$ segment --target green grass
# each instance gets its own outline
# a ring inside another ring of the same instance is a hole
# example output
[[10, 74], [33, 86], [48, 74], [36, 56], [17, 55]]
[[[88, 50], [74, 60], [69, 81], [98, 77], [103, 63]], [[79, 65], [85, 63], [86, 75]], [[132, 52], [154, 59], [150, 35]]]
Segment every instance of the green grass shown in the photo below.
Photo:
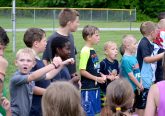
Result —
[[[47, 28], [54, 28], [52, 27], [57, 28], [58, 26], [58, 20], [54, 20], [50, 17], [51, 18], [36, 18], [34, 21], [33, 17], [31, 18], [23, 18], [19, 17], [21, 18], [16, 18], [16, 28], [28, 28], [34, 26], [32, 27]], [[96, 27], [112, 28], [129, 28], [130, 26], [130, 22], [119, 22], [103, 21], [89, 21], [85, 20], [85, 21], [80, 20], [80, 27], [83, 27], [88, 24], [98, 26]], [[5, 17], [0, 17], [0, 22], [2, 27], [7, 28], [12, 28], [12, 22], [11, 17], [3, 18]], [[132, 27], [136, 28], [139, 27], [140, 23], [141, 22], [131, 22], [131, 27]]]

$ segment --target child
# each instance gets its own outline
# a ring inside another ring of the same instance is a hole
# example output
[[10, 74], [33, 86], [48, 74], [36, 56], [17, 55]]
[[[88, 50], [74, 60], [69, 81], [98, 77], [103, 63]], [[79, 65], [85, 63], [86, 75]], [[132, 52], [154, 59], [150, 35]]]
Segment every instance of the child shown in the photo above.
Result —
[[[165, 87], [165, 81], [161, 81], [157, 83], [151, 86], [151, 87], [148, 94], [146, 107], [145, 111], [144, 116], [164, 116], [165, 109], [164, 104], [165, 106], [165, 99], [164, 101], [165, 97], [164, 89]], [[165, 55], [164, 53], [163, 64], [163, 79], [165, 79]]]
[[[158, 27], [157, 32], [158, 32], [156, 38], [153, 42], [155, 43], [154, 45], [154, 49], [152, 55], [160, 54], [160, 53], [164, 52], [165, 46], [165, 19], [162, 19], [158, 22], [157, 27]], [[159, 61], [152, 63], [153, 71], [154, 78], [152, 79], [155, 83], [163, 80], [163, 72], [162, 63], [162, 59], [159, 60]]]
[[81, 84], [82, 82], [81, 92], [82, 104], [87, 116], [93, 116], [98, 113], [99, 113], [101, 109], [100, 96], [100, 90], [98, 85], [97, 82], [101, 83], [105, 83], [106, 77], [106, 76], [102, 74], [100, 77], [99, 70], [99, 61], [95, 51], [93, 47], [93, 45], [97, 44], [99, 41], [99, 30], [97, 27], [86, 25], [88, 26], [85, 26], [82, 32], [83, 39], [85, 40], [85, 45], [82, 49], [80, 55], [80, 61], [79, 66], [81, 77]]
[[151, 55], [153, 52], [154, 46], [152, 44], [153, 40], [155, 39], [157, 34], [156, 31], [156, 27], [155, 23], [154, 23], [150, 21], [145, 21], [147, 22], [143, 22], [140, 27], [140, 30], [143, 36], [144, 37], [140, 40], [137, 51], [137, 58], [141, 72], [142, 82], [144, 89], [144, 90], [141, 94], [141, 99], [140, 97], [139, 102], [140, 104], [138, 108], [141, 109], [141, 115], [143, 115], [143, 109], [145, 109], [147, 97], [149, 88], [150, 88], [153, 82], [152, 80], [153, 78], [153, 74], [152, 70], [151, 63], [155, 62], [161, 59], [162, 59], [164, 52], [156, 55], [151, 56]]
[[[144, 88], [143, 87], [141, 78], [140, 73], [139, 65], [137, 60], [135, 56], [134, 56], [136, 52], [136, 46], [137, 42], [134, 36], [132, 35], [126, 35], [122, 37], [124, 38], [123, 39], [122, 43], [124, 50], [125, 51], [121, 61], [121, 76], [125, 78], [129, 81], [132, 86], [133, 89], [135, 93], [135, 99], [136, 97], [135, 101], [134, 106], [135, 104], [135, 108], [138, 108], [138, 96], [140, 91], [143, 91]], [[137, 110], [136, 112], [138, 113], [138, 109], [135, 110]], [[135, 91], [139, 91], [138, 93]]]
[[130, 111], [133, 106], [134, 99], [134, 95], [133, 90], [130, 83], [126, 80], [124, 78], [121, 78], [117, 79], [113, 81], [108, 85], [106, 94], [107, 102], [108, 107], [109, 105], [109, 110], [113, 111], [112, 112], [112, 115], [108, 115], [111, 116], [132, 116], [130, 112]]
[[85, 116], [83, 110], [81, 106], [80, 97], [78, 90], [71, 84], [67, 82], [59, 81], [52, 83], [47, 89], [43, 96], [42, 100], [42, 104], [43, 116]]
[[[66, 59], [70, 58], [71, 52], [71, 45], [70, 41], [66, 38], [56, 37], [56, 39], [52, 40], [51, 46], [52, 52], [52, 60], [54, 56], [59, 57], [63, 60], [62, 61], [68, 60]], [[79, 80], [79, 76], [74, 76], [72, 79], [71, 76], [67, 67], [65, 65], [60, 72], [51, 80], [55, 81], [60, 80], [64, 80], [72, 82], [74, 85], [74, 83], [78, 83]]]
[[51, 64], [48, 65], [31, 73], [31, 69], [35, 66], [35, 56], [33, 51], [29, 48], [25, 48], [19, 50], [16, 55], [16, 59], [15, 64], [18, 68], [18, 69], [14, 74], [10, 81], [10, 91], [11, 103], [11, 107], [12, 115], [15, 116], [29, 116], [30, 108], [31, 108], [33, 89], [34, 85], [34, 81], [40, 80], [43, 79], [52, 79], [53, 77], [54, 72], [59, 72], [59, 69], [60, 65], [66, 64], [71, 61], [69, 59], [67, 62], [63, 62], [62, 63], [61, 58], [57, 57], [54, 58]]
[[[32, 48], [32, 49], [35, 53], [36, 56], [35, 57], [36, 64], [35, 65], [32, 69], [31, 71], [35, 71], [45, 66], [43, 62], [39, 57], [38, 55], [41, 53], [43, 53], [46, 47], [46, 34], [44, 30], [37, 28], [30, 28], [28, 29], [27, 29], [24, 35], [24, 39], [23, 37], [24, 42], [27, 47]], [[42, 116], [41, 105], [41, 99], [44, 92], [46, 88], [47, 88], [51, 81], [49, 80], [40, 80], [35, 82], [35, 86], [33, 90], [34, 91], [33, 95], [32, 104], [30, 112], [30, 116]]]
[[105, 101], [106, 89], [109, 83], [114, 80], [118, 78], [119, 70], [119, 64], [117, 60], [116, 60], [118, 53], [118, 51], [117, 44], [114, 42], [109, 41], [105, 43], [104, 46], [104, 52], [106, 56], [106, 58], [101, 61], [100, 64], [100, 72], [104, 74], [105, 75], [107, 75], [107, 79], [106, 83], [102, 84], [100, 84], [101, 92], [102, 102], [102, 106], [104, 106]]
[[[6, 112], [5, 111], [5, 116], [12, 116], [10, 106], [10, 102], [5, 98], [7, 97], [3, 97], [3, 82], [0, 78], [0, 105]], [[2, 115], [0, 111], [0, 116], [4, 116], [3, 113]]]
[[[72, 9], [65, 8], [67, 9], [63, 9], [59, 14], [58, 19], [59, 17], [59, 22], [60, 26], [56, 32], [51, 35], [48, 39], [48, 41], [45, 52], [44, 51], [43, 57], [44, 63], [47, 64], [51, 61], [52, 56], [51, 43], [54, 39], [55, 41], [57, 37], [61, 37], [61, 39], [66, 38], [70, 41], [71, 45], [71, 53], [70, 58], [74, 58], [75, 61], [75, 56], [76, 52], [75, 54], [76, 49], [75, 49], [73, 36], [71, 32], [75, 32], [77, 29], [79, 25], [79, 14], [76, 10]], [[72, 64], [71, 64], [67, 66], [71, 75], [75, 75], [76, 71], [76, 63]]]
[[[9, 42], [9, 39], [5, 30], [1, 27], [0, 28], [0, 79], [1, 83], [0, 84], [1, 88], [0, 89], [2, 89], [2, 91], [0, 93], [3, 95], [0, 97], [5, 97], [6, 95], [6, 90], [3, 86], [6, 72], [8, 66], [8, 62], [4, 57], [4, 51], [6, 47]], [[4, 116], [6, 115], [5, 109], [0, 105], [0, 113]]]

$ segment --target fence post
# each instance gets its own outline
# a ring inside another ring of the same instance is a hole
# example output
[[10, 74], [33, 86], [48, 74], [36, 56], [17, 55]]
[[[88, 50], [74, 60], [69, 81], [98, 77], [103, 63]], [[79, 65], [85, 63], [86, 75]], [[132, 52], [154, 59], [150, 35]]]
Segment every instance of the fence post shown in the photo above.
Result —
[[36, 16], [35, 9], [34, 7], [33, 15], [34, 19], [33, 23], [35, 24]]
[[12, 3], [12, 21], [13, 27], [12, 31], [13, 43], [13, 50], [14, 54], [16, 50], [16, 18], [15, 13], [16, 15], [15, 11], [16, 12], [15, 4], [15, 0], [13, 0]]

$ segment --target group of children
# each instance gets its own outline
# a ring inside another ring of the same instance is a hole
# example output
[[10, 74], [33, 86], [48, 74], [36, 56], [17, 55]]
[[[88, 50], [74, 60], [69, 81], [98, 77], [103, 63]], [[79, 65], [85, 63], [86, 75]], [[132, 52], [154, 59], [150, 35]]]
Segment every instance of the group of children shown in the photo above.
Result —
[[[163, 80], [163, 69], [161, 60], [164, 56], [163, 44], [164, 46], [163, 38], [158, 38], [165, 28], [165, 19], [162, 19], [158, 24], [158, 26], [154, 23], [150, 21], [143, 22], [140, 27], [143, 38], [137, 43], [136, 38], [132, 35], [123, 35], [121, 48], [122, 54], [121, 64], [117, 61], [118, 49], [117, 45], [114, 41], [109, 41], [104, 44], [104, 52], [106, 57], [100, 62], [93, 45], [97, 45], [100, 39], [98, 27], [88, 25], [83, 28], [82, 32], [82, 36], [85, 42], [85, 44], [80, 53], [80, 58], [79, 67], [80, 75], [76, 71], [75, 56], [77, 52], [74, 43], [72, 32], [76, 31], [79, 25], [79, 14], [76, 10], [70, 9], [63, 9], [59, 15], [59, 20], [60, 28], [48, 38], [48, 42], [46, 42], [46, 34], [44, 30], [37, 28], [30, 28], [25, 32], [23, 40], [27, 47], [19, 50], [16, 55], [15, 65], [17, 66], [17, 71], [15, 72], [10, 80], [10, 104], [7, 99], [3, 100], [2, 105], [7, 112], [8, 116], [61, 116], [94, 116], [99, 113], [105, 108], [111, 113], [129, 115], [128, 110], [132, 111], [133, 108], [139, 116], [143, 116], [146, 105], [148, 92], [153, 83]], [[2, 39], [0, 42], [0, 62], [4, 66], [0, 65], [0, 85], [3, 84], [6, 70], [8, 64], [3, 55], [4, 48], [9, 41], [7, 39], [3, 43]], [[77, 89], [81, 87], [81, 94], [80, 96]], [[42, 52], [43, 54], [42, 61], [39, 56]], [[101, 115], [105, 115], [106, 112], [102, 112]], [[63, 82], [58, 82], [61, 81], [67, 81], [71, 83]], [[162, 70], [161, 75], [158, 71]], [[81, 75], [81, 84], [80, 81], [80, 77]], [[0, 30], [0, 36], [2, 37]], [[144, 115], [147, 115], [146, 111]], [[5, 35], [7, 36], [4, 30]]]

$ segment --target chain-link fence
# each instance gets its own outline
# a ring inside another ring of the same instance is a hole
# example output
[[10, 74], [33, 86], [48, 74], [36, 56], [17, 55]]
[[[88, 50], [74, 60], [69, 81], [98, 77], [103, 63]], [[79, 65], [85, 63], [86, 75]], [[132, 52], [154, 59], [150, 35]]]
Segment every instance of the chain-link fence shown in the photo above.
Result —
[[[37, 27], [44, 28], [51, 28], [53, 29], [58, 27], [58, 15], [60, 11], [63, 8], [29, 8], [17, 7], [16, 10], [16, 27], [17, 29], [20, 28]], [[86, 24], [94, 22], [100, 22], [103, 24], [97, 26], [102, 28], [106, 27], [107, 29], [108, 25], [103, 23], [112, 22], [128, 22], [128, 25], [130, 21], [131, 22], [136, 21], [136, 9], [114, 9], [88, 8], [75, 8], [79, 11], [80, 15], [81, 24], [80, 27], [82, 27]], [[0, 7], [0, 25], [6, 28], [12, 28], [12, 8], [8, 7]]]

